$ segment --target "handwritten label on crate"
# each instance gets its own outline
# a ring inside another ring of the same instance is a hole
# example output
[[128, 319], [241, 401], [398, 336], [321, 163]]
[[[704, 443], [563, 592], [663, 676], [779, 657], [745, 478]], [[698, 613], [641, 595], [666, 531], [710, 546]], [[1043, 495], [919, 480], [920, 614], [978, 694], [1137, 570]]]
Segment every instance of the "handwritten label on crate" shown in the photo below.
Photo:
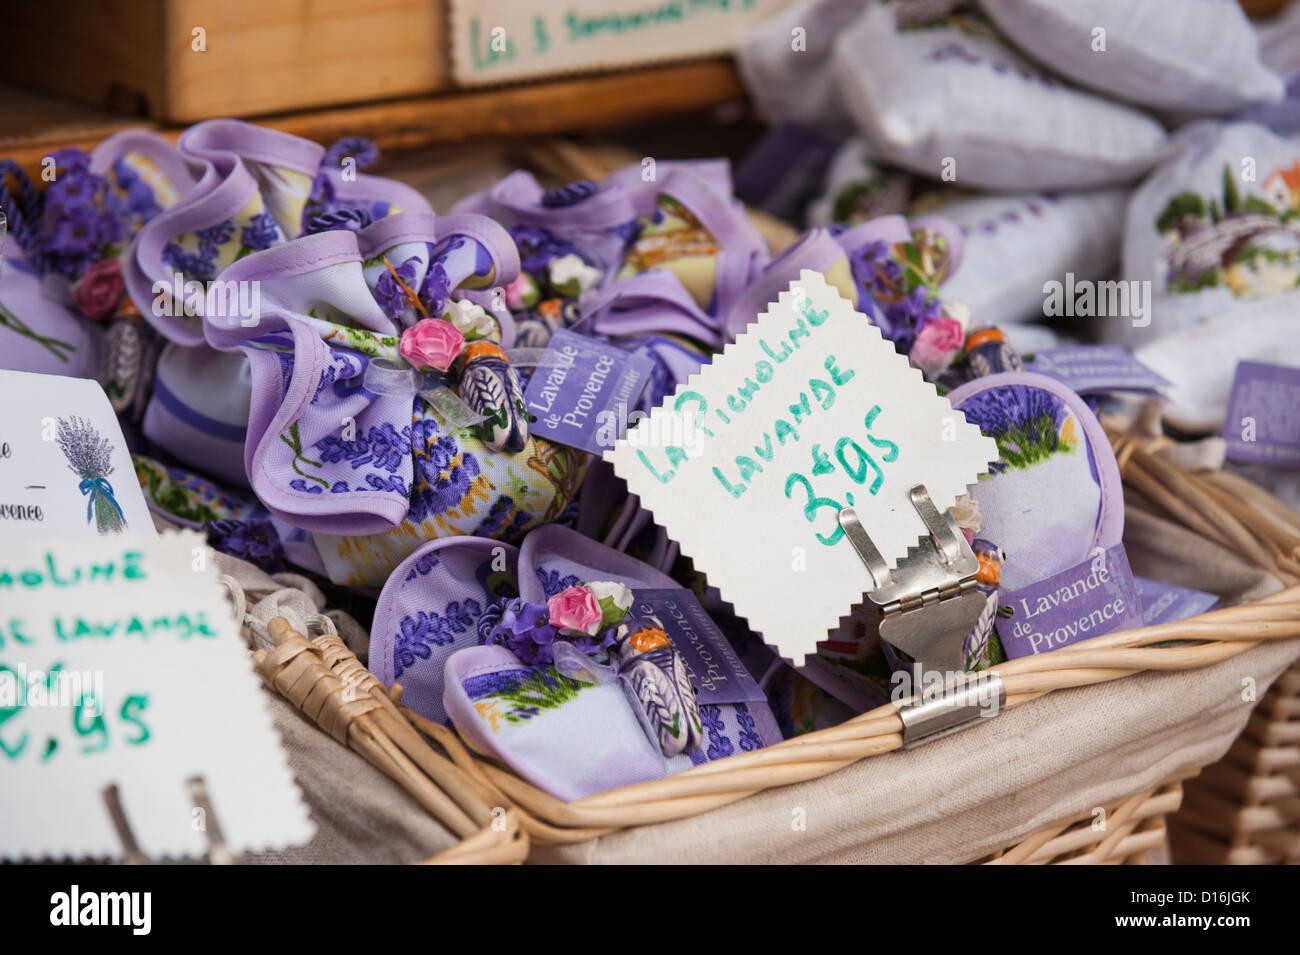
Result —
[[267, 706], [205, 540], [194, 532], [148, 537], [117, 536], [92, 540], [14, 542], [0, 553], [0, 833], [0, 859], [120, 857], [123, 853], [102, 799], [103, 788], [116, 782], [126, 817], [143, 851], [150, 857], [199, 856], [205, 851], [205, 820], [187, 796], [186, 780], [202, 777], [227, 843], [235, 850], [269, 848], [307, 841], [313, 830], [271, 726]]
[[641, 421], [604, 456], [727, 601], [785, 657], [798, 664], [874, 585], [837, 522], [840, 509], [851, 506], [891, 567], [926, 533], [908, 495], [913, 485], [924, 484], [938, 509], [945, 510], [998, 458], [998, 449], [943, 398], [819, 272], [807, 270], [738, 339]]
[[450, 23], [453, 74], [460, 85], [472, 85], [689, 58], [729, 52], [743, 35], [784, 7], [790, 0], [575, 0], [561, 4], [550, 0], [451, 0]]

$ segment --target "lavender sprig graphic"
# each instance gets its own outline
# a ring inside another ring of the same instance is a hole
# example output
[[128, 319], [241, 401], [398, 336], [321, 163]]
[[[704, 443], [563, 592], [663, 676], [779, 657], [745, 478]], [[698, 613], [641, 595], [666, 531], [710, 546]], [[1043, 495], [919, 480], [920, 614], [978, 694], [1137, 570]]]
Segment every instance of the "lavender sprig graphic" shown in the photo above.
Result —
[[127, 526], [121, 507], [115, 499], [112, 486], [107, 479], [114, 469], [111, 459], [113, 450], [112, 443], [100, 434], [91, 422], [76, 416], [58, 419], [56, 438], [72, 472], [81, 478], [79, 489], [87, 499], [87, 524], [93, 519], [99, 534], [121, 533]]

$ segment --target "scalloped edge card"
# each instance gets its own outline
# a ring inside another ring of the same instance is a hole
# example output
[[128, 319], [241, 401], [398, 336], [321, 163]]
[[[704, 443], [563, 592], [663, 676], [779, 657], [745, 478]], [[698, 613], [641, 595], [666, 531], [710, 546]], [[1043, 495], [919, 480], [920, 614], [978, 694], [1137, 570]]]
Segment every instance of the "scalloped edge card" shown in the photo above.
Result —
[[153, 860], [203, 856], [208, 819], [187, 793], [186, 780], [202, 776], [216, 821], [231, 851], [261, 850], [305, 843], [316, 831], [292, 775], [262, 689], [205, 539], [193, 530], [147, 537], [120, 535], [90, 539], [7, 542], [0, 556], [0, 827], [0, 860], [121, 858], [124, 853], [101, 793], [116, 782], [124, 814], [144, 854]]
[[950, 405], [865, 317], [813, 270], [805, 270], [747, 330], [603, 455], [722, 596], [784, 657], [798, 665], [873, 586], [872, 579], [838, 525], [838, 510], [850, 505], [892, 568], [927, 533], [909, 498], [909, 488], [922, 483], [942, 513], [999, 458], [996, 445]]

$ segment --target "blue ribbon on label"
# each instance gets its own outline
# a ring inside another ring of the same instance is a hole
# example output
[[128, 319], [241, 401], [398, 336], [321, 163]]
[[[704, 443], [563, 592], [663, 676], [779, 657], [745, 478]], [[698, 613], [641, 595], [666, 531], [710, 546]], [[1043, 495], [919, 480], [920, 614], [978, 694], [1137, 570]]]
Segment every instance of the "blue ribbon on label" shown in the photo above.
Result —
[[526, 409], [537, 418], [530, 425], [530, 434], [600, 456], [626, 433], [630, 413], [650, 379], [654, 364], [648, 356], [635, 354], [589, 337], [561, 329], [552, 334], [548, 347], [550, 356], [532, 375], [524, 394]]
[[1114, 632], [1143, 626], [1144, 622], [1136, 585], [1123, 546], [1118, 544], [1104, 550], [1098, 549], [1090, 559], [1023, 589], [998, 595], [999, 615], [997, 630], [1007, 656], [1012, 659], [1057, 649], [1087, 639]]
[[767, 697], [745, 667], [721, 631], [690, 589], [635, 589], [629, 615], [641, 618], [652, 617], [660, 621], [675, 649], [683, 656], [699, 704], [765, 703]]
[[78, 484], [81, 494], [88, 496], [87, 523], [92, 522], [94, 505], [97, 496], [103, 496], [116, 511], [119, 519], [125, 521], [124, 513], [115, 498], [113, 489], [110, 482], [102, 476], [91, 479], [84, 479]]

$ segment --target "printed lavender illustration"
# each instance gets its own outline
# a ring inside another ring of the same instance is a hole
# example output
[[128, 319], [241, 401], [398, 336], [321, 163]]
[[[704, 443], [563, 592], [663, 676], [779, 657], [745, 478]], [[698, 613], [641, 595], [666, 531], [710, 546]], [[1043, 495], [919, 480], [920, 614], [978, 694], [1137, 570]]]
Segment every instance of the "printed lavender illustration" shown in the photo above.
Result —
[[994, 473], [1005, 471], [1008, 467], [1024, 470], [1059, 453], [1073, 453], [1078, 443], [1075, 421], [1060, 399], [1046, 391], [1023, 386], [990, 389], [971, 396], [961, 404], [968, 421], [979, 426], [982, 432], [996, 441], [1001, 459], [993, 468]]
[[1261, 195], [1241, 195], [1231, 167], [1223, 167], [1221, 197], [1205, 197], [1189, 191], [1173, 196], [1158, 216], [1155, 227], [1169, 242], [1166, 258], [1168, 291], [1193, 292], [1209, 288], [1225, 288], [1238, 298], [1252, 298], [1277, 294], [1300, 285], [1300, 161], [1289, 167], [1272, 170], [1261, 182]]
[[991, 590], [1011, 593], [1079, 562], [1081, 541], [1091, 546], [1101, 511], [1101, 478], [1079, 414], [1090, 414], [1082, 405], [1077, 408], [1050, 390], [1027, 384], [1004, 384], [970, 394], [956, 404], [968, 420], [996, 442], [1000, 456], [972, 493], [981, 515], [980, 528], [971, 545], [980, 563], [979, 582]]
[[91, 422], [75, 415], [65, 419], [59, 417], [56, 436], [59, 446], [68, 462], [69, 467], [81, 480], [78, 486], [82, 495], [87, 497], [87, 524], [93, 520], [100, 535], [122, 533], [126, 528], [126, 522], [122, 509], [116, 500], [108, 477], [114, 470], [111, 459], [113, 449], [111, 442], [100, 434]]

